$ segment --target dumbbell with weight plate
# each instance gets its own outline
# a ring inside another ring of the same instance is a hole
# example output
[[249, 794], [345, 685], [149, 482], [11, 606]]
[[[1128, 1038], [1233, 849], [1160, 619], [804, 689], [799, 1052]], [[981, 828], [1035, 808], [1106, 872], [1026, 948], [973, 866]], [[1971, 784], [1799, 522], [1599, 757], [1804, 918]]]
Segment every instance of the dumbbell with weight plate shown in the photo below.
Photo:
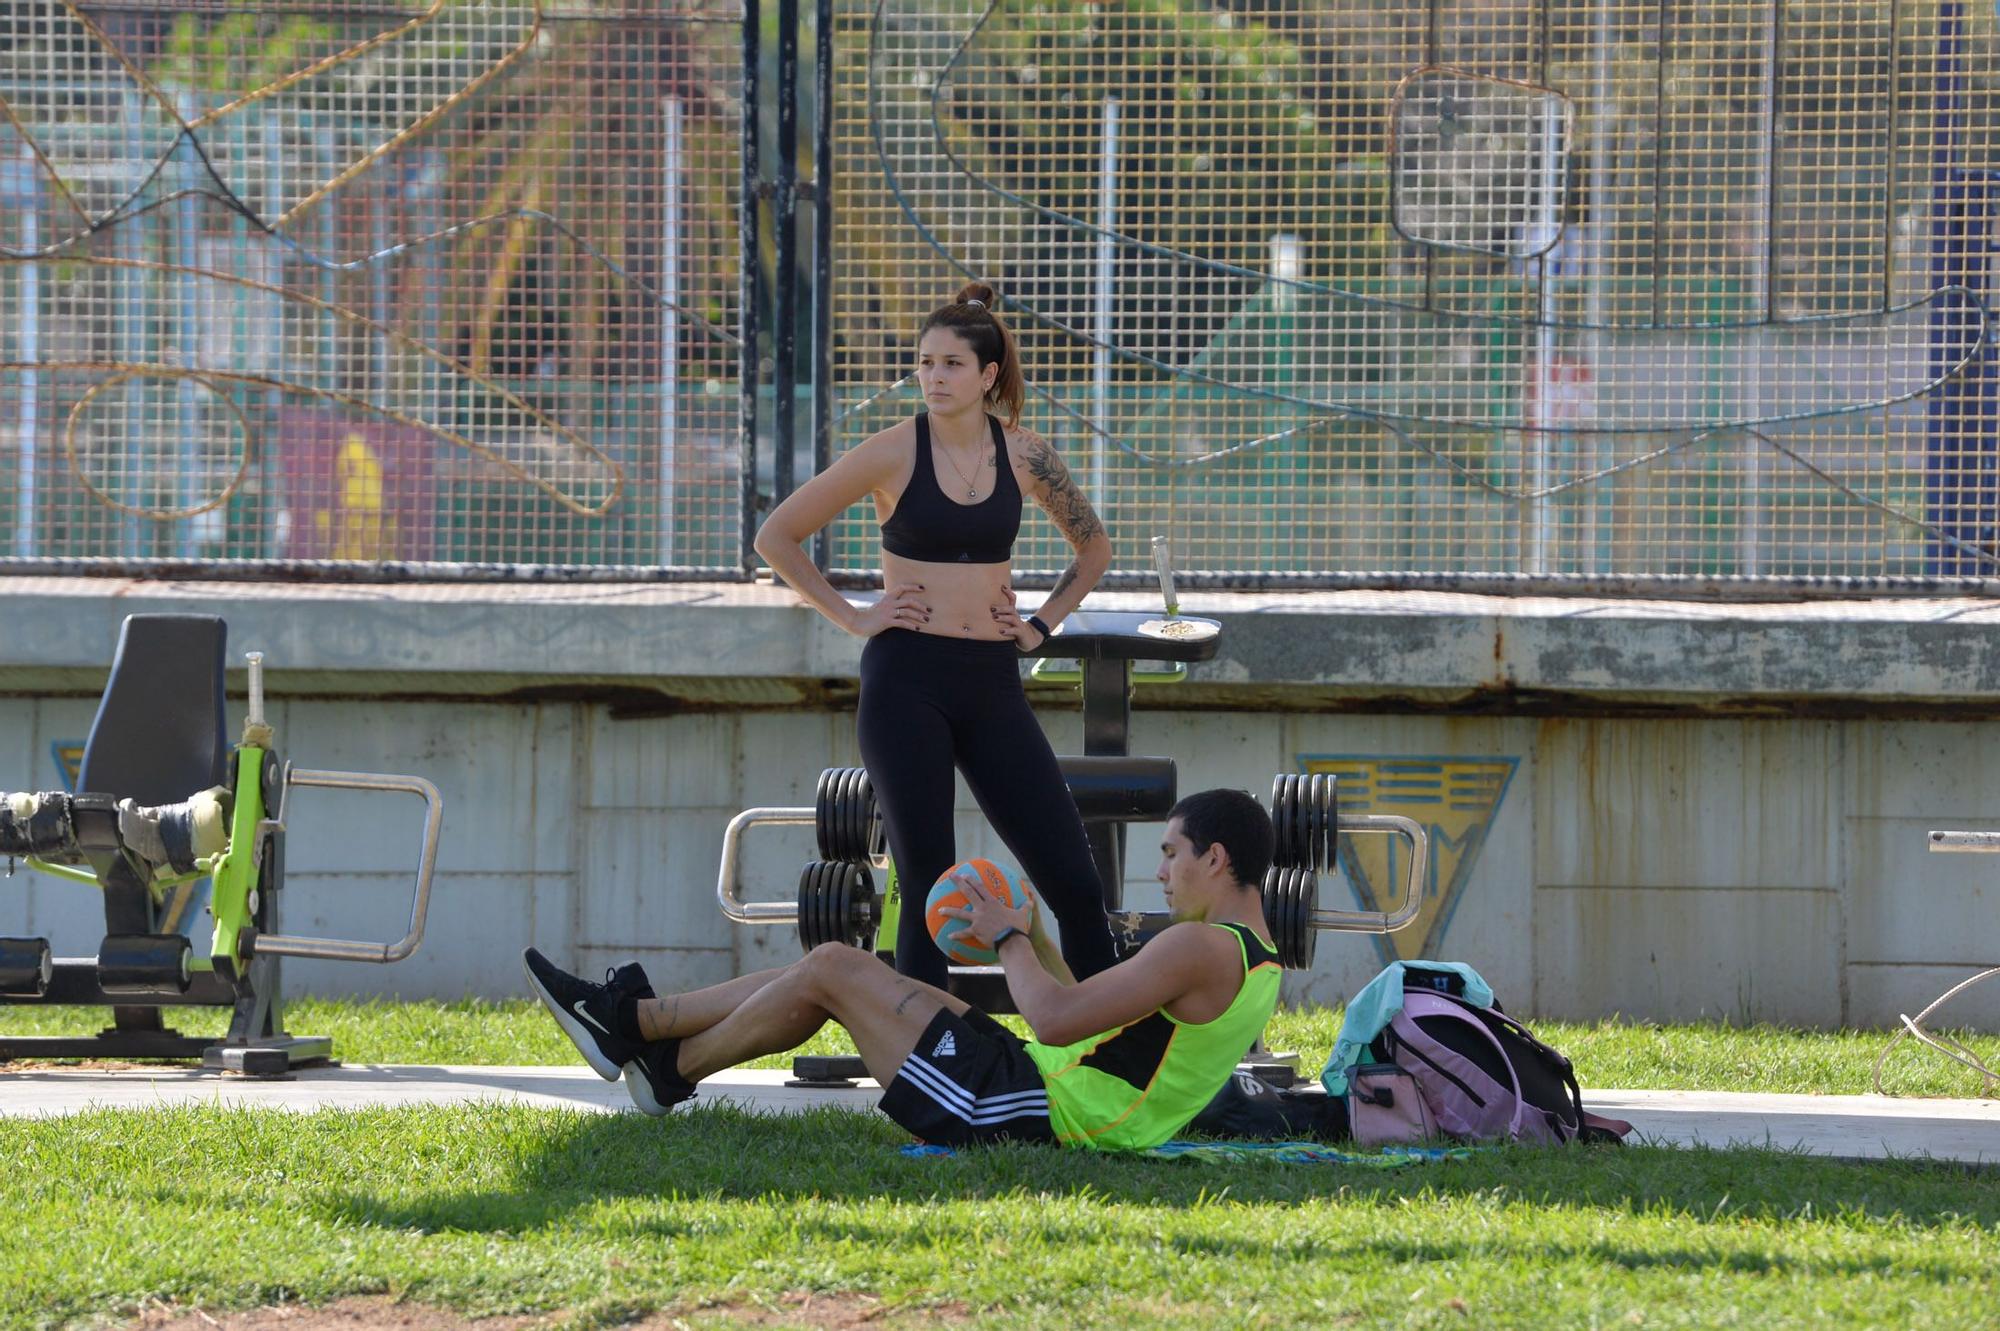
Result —
[[1264, 912], [1281, 964], [1290, 969], [1310, 968], [1315, 952], [1317, 933], [1313, 926], [1313, 916], [1318, 908], [1318, 877], [1311, 868], [1274, 865], [1266, 874], [1262, 895]]
[[797, 923], [802, 949], [809, 951], [824, 942], [843, 942], [865, 949], [873, 946], [877, 914], [873, 877], [867, 866], [849, 862], [820, 860], [807, 863], [801, 874], [797, 902]]
[[867, 863], [882, 851], [883, 831], [873, 792], [864, 767], [825, 768], [818, 782], [815, 801], [815, 830], [821, 860]]
[[1283, 867], [1300, 867], [1323, 873], [1332, 869], [1337, 858], [1338, 830], [1337, 780], [1332, 774], [1279, 773], [1274, 779], [1270, 811], [1276, 837], [1274, 863]]

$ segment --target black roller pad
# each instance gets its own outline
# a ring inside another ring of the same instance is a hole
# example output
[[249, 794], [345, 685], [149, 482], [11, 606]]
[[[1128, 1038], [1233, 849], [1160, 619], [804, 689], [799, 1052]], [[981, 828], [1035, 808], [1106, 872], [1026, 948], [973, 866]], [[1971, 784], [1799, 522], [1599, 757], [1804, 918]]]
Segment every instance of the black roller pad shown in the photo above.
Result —
[[0, 938], [0, 993], [16, 996], [41, 997], [46, 991], [52, 975], [52, 961], [49, 941], [45, 938]]

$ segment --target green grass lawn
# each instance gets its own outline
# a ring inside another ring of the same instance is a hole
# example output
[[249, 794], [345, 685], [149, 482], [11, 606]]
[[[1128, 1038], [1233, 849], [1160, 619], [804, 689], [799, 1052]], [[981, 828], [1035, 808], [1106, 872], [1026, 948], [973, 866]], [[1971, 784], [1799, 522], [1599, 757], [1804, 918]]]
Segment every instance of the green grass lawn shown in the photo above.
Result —
[[1333, 1166], [1213, 1165], [1002, 1147], [931, 1159], [901, 1156], [902, 1134], [884, 1119], [832, 1111], [779, 1120], [702, 1107], [663, 1120], [517, 1107], [427, 1107], [309, 1115], [193, 1107], [0, 1122], [0, 1197], [10, 1228], [0, 1267], [0, 1326], [27, 1328], [117, 1320], [146, 1299], [218, 1309], [376, 1293], [471, 1313], [550, 1312], [587, 1327], [661, 1311], [692, 1326], [789, 1306], [793, 1317], [754, 1325], [814, 1325], [802, 1293], [881, 1309], [873, 1324], [1077, 1327], [1965, 1327], [1993, 1325], [2000, 1254], [2000, 1179], [1975, 1170], [1912, 1162], [1845, 1163], [1774, 1152], [1509, 1148], [1391, 1173]]
[[[217, 1310], [378, 1294], [470, 1314], [537, 1313], [583, 1328], [652, 1316], [654, 1326], [1339, 1327], [1968, 1327], [2000, 1325], [2000, 1172], [1917, 1161], [1846, 1162], [1761, 1150], [1492, 1148], [1465, 1160], [1385, 1172], [1360, 1167], [1146, 1160], [1010, 1146], [929, 1159], [902, 1156], [903, 1133], [883, 1118], [829, 1111], [779, 1120], [701, 1104], [663, 1120], [500, 1105], [312, 1113], [202, 1108], [94, 1112], [55, 1120], [0, 1119], [0, 1331], [119, 1323], [158, 1301]], [[1538, 1027], [1577, 1061], [1586, 1085], [1858, 1093], [1886, 1034], [1605, 1024]], [[331, 1036], [352, 1063], [575, 1063], [575, 1053], [533, 1003], [297, 1003], [292, 1028]], [[1900, 1063], [1899, 1089], [1974, 1095], [1974, 1076], [1927, 1053]], [[1322, 1059], [1337, 1013], [1282, 1013], [1269, 1042]], [[100, 1013], [0, 1010], [0, 1031], [94, 1030]], [[182, 1025], [214, 1031], [216, 1013]], [[2000, 1039], [1972, 1043], [2000, 1058]]]

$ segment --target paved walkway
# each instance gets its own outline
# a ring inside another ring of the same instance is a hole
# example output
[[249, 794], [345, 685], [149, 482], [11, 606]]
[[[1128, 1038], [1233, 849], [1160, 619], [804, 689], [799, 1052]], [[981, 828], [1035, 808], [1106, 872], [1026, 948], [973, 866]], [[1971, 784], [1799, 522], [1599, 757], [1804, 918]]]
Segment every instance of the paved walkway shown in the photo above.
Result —
[[[457, 1067], [358, 1065], [303, 1070], [287, 1081], [253, 1081], [180, 1067], [109, 1070], [17, 1064], [0, 1074], [0, 1116], [61, 1115], [91, 1108], [223, 1103], [299, 1110], [493, 1100], [601, 1111], [632, 1109], [622, 1083], [602, 1081], [586, 1067]], [[1636, 1138], [1656, 1143], [1691, 1146], [1765, 1146], [1847, 1158], [1920, 1157], [2000, 1164], [2000, 1100], [1903, 1099], [1870, 1095], [1840, 1096], [1605, 1090], [1585, 1092], [1589, 1108], [1634, 1122]], [[784, 1113], [822, 1104], [872, 1109], [881, 1092], [872, 1081], [846, 1089], [788, 1088], [784, 1071], [739, 1071], [705, 1081], [702, 1095], [763, 1112]]]

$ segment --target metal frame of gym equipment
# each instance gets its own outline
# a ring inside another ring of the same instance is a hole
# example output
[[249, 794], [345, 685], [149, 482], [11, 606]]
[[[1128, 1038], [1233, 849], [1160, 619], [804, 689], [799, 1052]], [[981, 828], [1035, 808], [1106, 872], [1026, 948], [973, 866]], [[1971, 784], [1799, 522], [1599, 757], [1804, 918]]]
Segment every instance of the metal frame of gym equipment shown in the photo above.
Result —
[[[2000, 1074], [1961, 1042], [1948, 1035], [1928, 1030], [1925, 1024], [1932, 1014], [1963, 992], [2000, 973], [2000, 965], [1981, 970], [1951, 987], [1914, 1016], [1899, 1013], [1900, 1027], [1879, 1054], [1873, 1068], [1872, 1085], [1877, 1094], [1887, 1094], [1882, 1085], [1882, 1072], [1887, 1059], [1905, 1037], [1912, 1039], [1976, 1071], [1982, 1078], [1980, 1095], [1991, 1095], [2000, 1083]], [[1947, 853], [2000, 853], [2000, 832], [1931, 830], [1928, 834], [1928, 851]]]
[[[1116, 934], [1128, 954], [1172, 921], [1166, 913], [1125, 910], [1122, 900], [1125, 823], [1163, 820], [1177, 798], [1177, 771], [1172, 758], [1128, 755], [1133, 682], [1171, 683], [1185, 677], [1188, 663], [1214, 658], [1222, 626], [1213, 620], [1181, 616], [1170, 610], [1165, 617], [1136, 612], [1075, 611], [1034, 653], [1038, 679], [1076, 679], [1083, 698], [1085, 754], [1057, 758], [1085, 822]], [[835, 768], [822, 772], [814, 807], [754, 807], [737, 813], [725, 830], [717, 881], [717, 900], [727, 919], [749, 925], [796, 924], [805, 950], [827, 940], [871, 948], [879, 930], [894, 938], [895, 911], [913, 907], [901, 897], [865, 769]], [[1275, 776], [1270, 809], [1277, 835], [1274, 862], [1263, 884], [1266, 914], [1283, 964], [1296, 969], [1311, 965], [1317, 930], [1386, 934], [1416, 919], [1428, 870], [1428, 836], [1421, 823], [1396, 815], [1340, 815], [1334, 776], [1281, 773]], [[1318, 905], [1318, 876], [1335, 868], [1339, 838], [1354, 834], [1394, 834], [1409, 843], [1410, 859], [1399, 899], [1386, 911], [1330, 910]], [[739, 883], [742, 839], [752, 826], [814, 825], [820, 858], [805, 865], [795, 902], [742, 900]], [[1003, 976], [996, 967], [953, 967], [949, 973], [951, 991], [990, 1012], [1011, 1010]], [[804, 1084], [831, 1084], [866, 1075], [853, 1058], [804, 1056], [794, 1061], [794, 1076]], [[877, 893], [873, 873], [887, 871], [885, 891]], [[1166, 670], [1140, 671], [1141, 661], [1166, 663]], [[1076, 660], [1074, 671], [1053, 664]]]
[[[413, 955], [423, 938], [442, 819], [442, 800], [435, 786], [422, 777], [300, 769], [282, 760], [264, 712], [262, 653], [247, 653], [249, 706], [238, 744], [229, 746], [225, 732], [226, 623], [214, 616], [132, 615], [121, 628], [117, 652], [78, 771], [78, 794], [0, 794], [0, 807], [19, 816], [1, 823], [0, 854], [36, 870], [102, 890], [107, 930], [96, 957], [56, 958], [46, 938], [0, 939], [0, 1004], [109, 1006], [114, 1024], [94, 1036], [0, 1037], [0, 1058], [200, 1059], [204, 1067], [256, 1077], [284, 1076], [295, 1065], [332, 1061], [329, 1037], [291, 1035], [284, 1029], [279, 959], [293, 957], [389, 964]], [[278, 931], [290, 794], [298, 786], [415, 794], [426, 806], [408, 931], [395, 943], [290, 935]], [[213, 881], [208, 909], [214, 925], [201, 952], [188, 935], [168, 928], [174, 896], [205, 876]], [[228, 1007], [233, 1015], [221, 1040], [184, 1034], [164, 1026], [163, 1011], [174, 1006]], [[191, 832], [206, 817], [207, 845]]]

